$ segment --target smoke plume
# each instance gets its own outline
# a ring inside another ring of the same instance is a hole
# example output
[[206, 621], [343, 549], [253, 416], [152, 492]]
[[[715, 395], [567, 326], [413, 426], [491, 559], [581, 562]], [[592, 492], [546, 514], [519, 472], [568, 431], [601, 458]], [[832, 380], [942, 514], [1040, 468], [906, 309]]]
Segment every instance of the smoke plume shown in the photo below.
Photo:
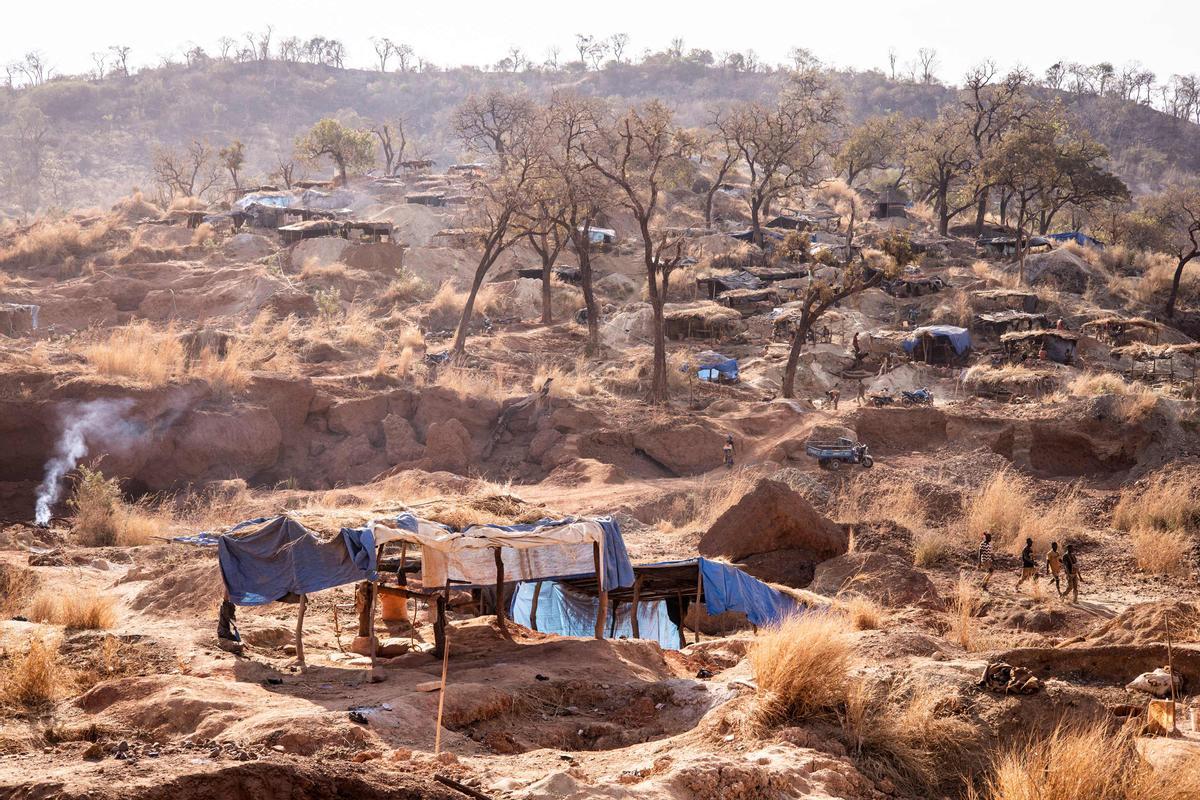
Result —
[[46, 465], [44, 479], [37, 491], [35, 520], [38, 524], [47, 525], [51, 518], [51, 510], [61, 495], [61, 480], [89, 451], [89, 447], [103, 446], [108, 450], [124, 450], [143, 429], [125, 416], [135, 403], [131, 398], [120, 399], [104, 399], [64, 405], [60, 410], [63, 421], [63, 429], [52, 456]]

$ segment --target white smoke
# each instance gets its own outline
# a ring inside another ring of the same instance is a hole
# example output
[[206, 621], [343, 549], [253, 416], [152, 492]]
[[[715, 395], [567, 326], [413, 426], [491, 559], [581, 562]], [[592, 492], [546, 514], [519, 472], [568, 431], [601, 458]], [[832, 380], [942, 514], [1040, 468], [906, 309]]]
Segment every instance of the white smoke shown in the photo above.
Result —
[[133, 438], [140, 434], [142, 427], [124, 417], [134, 404], [133, 399], [104, 399], [64, 405], [60, 411], [64, 420], [62, 433], [57, 443], [54, 454], [46, 464], [44, 479], [37, 491], [35, 518], [36, 524], [47, 525], [51, 518], [51, 509], [60, 497], [62, 477], [73, 468], [89, 451], [89, 447], [105, 446], [109, 449], [125, 449]]

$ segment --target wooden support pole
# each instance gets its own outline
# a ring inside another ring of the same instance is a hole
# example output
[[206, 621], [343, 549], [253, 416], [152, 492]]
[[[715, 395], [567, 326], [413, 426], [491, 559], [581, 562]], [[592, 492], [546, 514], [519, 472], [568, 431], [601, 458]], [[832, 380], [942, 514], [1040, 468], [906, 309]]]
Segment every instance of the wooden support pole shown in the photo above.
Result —
[[685, 623], [685, 613], [682, 592], [677, 592], [677, 601], [679, 609], [680, 618], [679, 629], [679, 645], [681, 649], [686, 646], [686, 639], [684, 623]]
[[535, 583], [531, 605], [530, 618], [530, 628], [537, 632], [537, 615], [540, 593], [543, 583], [539, 581]]
[[595, 639], [604, 639], [604, 632], [608, 609], [608, 593], [603, 578], [599, 542], [593, 542], [593, 558], [596, 577], [599, 590], [598, 596], [599, 600], [595, 630]]
[[306, 612], [307, 600], [307, 595], [301, 595], [300, 598], [295, 633], [296, 663], [303, 669], [306, 665], [303, 638], [303, 626]]
[[497, 624], [502, 635], [507, 639], [511, 640], [511, 636], [506, 623], [504, 605], [504, 568], [501, 549], [494, 546], [493, 551], [496, 570], [495, 599], [495, 605]]
[[695, 600], [695, 628], [694, 643], [698, 643], [700, 639], [700, 605], [702, 593], [702, 572], [699, 561], [697, 563], [697, 582]]
[[449, 650], [449, 642], [446, 640], [442, 649], [442, 670], [440, 691], [436, 724], [435, 741], [435, 755], [440, 754], [442, 724], [447, 681]]
[[370, 664], [373, 672], [376, 666], [376, 660], [377, 644], [375, 632], [375, 618], [377, 587], [373, 582], [368, 584], [368, 605], [367, 609], [368, 619], [368, 641]]
[[1176, 687], [1175, 689], [1176, 675], [1173, 666], [1173, 655], [1172, 640], [1169, 622], [1169, 614], [1164, 613], [1164, 623], [1166, 636], [1168, 655], [1168, 670], [1170, 673], [1170, 696], [1172, 704], [1172, 711], [1171, 716], [1172, 726], [1171, 733], [1176, 733], [1175, 713], [1176, 699]]
[[640, 596], [643, 580], [643, 576], [639, 575], [635, 580], [632, 597], [631, 606], [631, 620], [632, 634], [635, 639], [640, 639], [640, 631], [638, 615], [639, 609]]
[[441, 594], [437, 596], [435, 603], [436, 613], [434, 628], [434, 647], [432, 654], [436, 657], [442, 657], [445, 651], [447, 638], [446, 634], [447, 630], [446, 611], [447, 601], [445, 594]]

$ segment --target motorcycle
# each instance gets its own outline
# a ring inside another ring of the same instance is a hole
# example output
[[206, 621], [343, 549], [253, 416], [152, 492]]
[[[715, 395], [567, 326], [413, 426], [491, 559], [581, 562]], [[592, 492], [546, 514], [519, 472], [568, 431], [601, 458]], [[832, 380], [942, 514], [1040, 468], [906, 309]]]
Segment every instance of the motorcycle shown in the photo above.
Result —
[[906, 405], [932, 405], [933, 401], [933, 395], [928, 389], [924, 387], [914, 391], [901, 390], [902, 402]]

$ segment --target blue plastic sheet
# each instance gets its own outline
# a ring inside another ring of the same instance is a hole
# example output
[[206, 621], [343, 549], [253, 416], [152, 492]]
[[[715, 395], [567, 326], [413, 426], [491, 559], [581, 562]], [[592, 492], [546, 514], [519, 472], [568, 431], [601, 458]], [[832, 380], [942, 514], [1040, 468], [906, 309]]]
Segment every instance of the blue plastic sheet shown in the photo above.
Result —
[[[557, 635], [588, 638], [594, 636], [599, 604], [598, 597], [574, 593], [555, 581], [542, 581], [539, 597], [536, 622], [538, 631]], [[663, 649], [679, 649], [679, 627], [668, 618], [665, 601], [639, 602], [638, 622], [640, 638], [657, 641]], [[510, 616], [516, 623], [530, 627], [535, 582], [520, 583], [512, 598]], [[615, 631], [611, 613], [605, 631], [605, 638], [633, 638], [631, 604], [623, 603], [616, 607]]]
[[263, 605], [280, 599], [288, 594], [306, 594], [362, 580], [374, 580], [376, 567], [374, 537], [369, 529], [343, 529], [340, 535], [327, 541], [320, 540], [295, 520], [282, 516], [269, 521], [258, 530], [241, 537], [222, 535], [218, 542], [219, 563], [230, 601], [237, 605]]
[[732, 565], [701, 558], [699, 562], [703, 585], [703, 593], [706, 610], [711, 616], [729, 611], [744, 613], [753, 625], [762, 626], [778, 622], [798, 609], [794, 600]]
[[931, 325], [915, 329], [912, 336], [904, 340], [903, 345], [904, 350], [911, 354], [914, 350], [921, 335], [930, 334], [947, 338], [957, 354], [961, 355], [971, 347], [970, 333], [967, 329], [955, 326], [945, 325]]

